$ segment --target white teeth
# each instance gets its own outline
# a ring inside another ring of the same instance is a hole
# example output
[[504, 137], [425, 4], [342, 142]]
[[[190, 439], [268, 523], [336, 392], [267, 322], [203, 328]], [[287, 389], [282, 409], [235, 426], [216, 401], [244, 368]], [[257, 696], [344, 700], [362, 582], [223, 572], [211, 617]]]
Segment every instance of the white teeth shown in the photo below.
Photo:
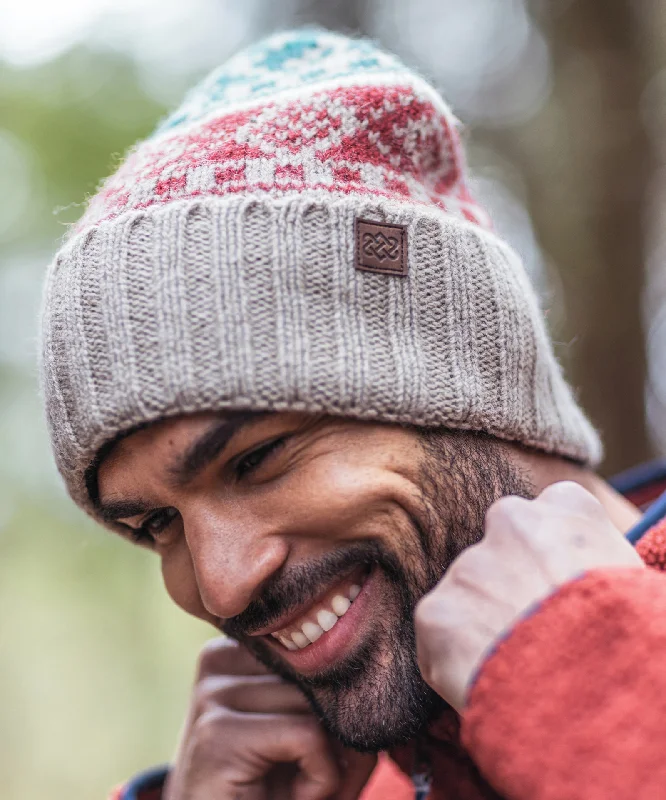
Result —
[[341, 595], [337, 595], [332, 598], [331, 605], [334, 613], [339, 617], [343, 616], [349, 608], [351, 604], [349, 599]]
[[308, 621], [308, 622], [303, 623], [301, 627], [303, 634], [313, 643], [319, 639], [322, 636], [324, 632], [323, 628], [319, 625]]
[[349, 597], [351, 601], [355, 600], [361, 590], [361, 586], [357, 585], [358, 584], [354, 584], [350, 587], [349, 592]]
[[326, 631], [330, 630], [336, 623], [339, 617], [334, 613], [327, 610], [323, 609], [318, 612], [317, 617], [317, 621], [323, 630]]
[[324, 632], [332, 629], [340, 617], [344, 616], [361, 591], [361, 586], [357, 584], [352, 584], [347, 591], [347, 597], [341, 594], [335, 595], [330, 602], [331, 610], [322, 607], [316, 614], [317, 622], [307, 621], [301, 624], [301, 630], [295, 630], [291, 634], [281, 633], [271, 633], [277, 639], [289, 650], [303, 649], [320, 638]]
[[292, 639], [295, 643], [299, 649], [301, 649], [307, 646], [311, 643], [309, 639], [300, 631], [294, 631], [291, 635]]

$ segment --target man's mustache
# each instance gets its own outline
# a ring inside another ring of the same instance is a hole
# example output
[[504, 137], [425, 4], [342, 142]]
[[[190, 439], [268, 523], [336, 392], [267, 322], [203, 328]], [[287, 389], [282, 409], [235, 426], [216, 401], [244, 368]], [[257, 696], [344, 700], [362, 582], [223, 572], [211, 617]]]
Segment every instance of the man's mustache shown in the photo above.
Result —
[[255, 631], [271, 625], [281, 617], [310, 602], [323, 593], [337, 580], [360, 566], [369, 567], [380, 565], [390, 578], [403, 575], [398, 558], [387, 552], [377, 541], [365, 541], [352, 544], [343, 549], [334, 551], [308, 563], [294, 566], [286, 571], [278, 573], [268, 581], [260, 596], [251, 602], [243, 612], [226, 620], [219, 620], [218, 627], [226, 634], [239, 640], [249, 636]]

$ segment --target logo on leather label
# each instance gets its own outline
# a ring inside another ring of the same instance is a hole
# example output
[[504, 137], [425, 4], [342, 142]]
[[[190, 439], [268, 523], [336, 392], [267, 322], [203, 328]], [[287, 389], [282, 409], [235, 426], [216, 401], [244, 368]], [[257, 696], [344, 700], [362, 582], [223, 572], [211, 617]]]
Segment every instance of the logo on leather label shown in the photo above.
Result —
[[391, 224], [381, 224], [366, 220], [356, 219], [356, 269], [401, 276], [406, 276], [408, 267], [407, 254], [407, 232], [404, 226]]

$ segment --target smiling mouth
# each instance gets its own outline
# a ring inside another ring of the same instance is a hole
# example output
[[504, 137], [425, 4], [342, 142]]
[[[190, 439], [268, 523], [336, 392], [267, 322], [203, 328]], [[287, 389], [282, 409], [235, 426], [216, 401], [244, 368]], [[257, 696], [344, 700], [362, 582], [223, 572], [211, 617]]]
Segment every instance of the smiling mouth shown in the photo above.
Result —
[[361, 592], [369, 573], [368, 567], [360, 567], [336, 584], [296, 617], [292, 617], [288, 624], [263, 633], [274, 638], [288, 651], [306, 650], [326, 633], [332, 630], [336, 625], [348, 612]]

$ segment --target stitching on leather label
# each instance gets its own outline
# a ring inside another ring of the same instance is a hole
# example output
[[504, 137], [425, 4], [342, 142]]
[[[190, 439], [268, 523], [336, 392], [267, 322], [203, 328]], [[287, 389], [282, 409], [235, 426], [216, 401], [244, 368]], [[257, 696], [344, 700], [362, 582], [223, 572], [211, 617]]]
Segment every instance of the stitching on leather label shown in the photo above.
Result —
[[356, 219], [356, 269], [373, 272], [401, 276], [406, 276], [408, 271], [407, 244], [407, 234], [406, 227], [401, 225], [374, 222], [362, 219]]

